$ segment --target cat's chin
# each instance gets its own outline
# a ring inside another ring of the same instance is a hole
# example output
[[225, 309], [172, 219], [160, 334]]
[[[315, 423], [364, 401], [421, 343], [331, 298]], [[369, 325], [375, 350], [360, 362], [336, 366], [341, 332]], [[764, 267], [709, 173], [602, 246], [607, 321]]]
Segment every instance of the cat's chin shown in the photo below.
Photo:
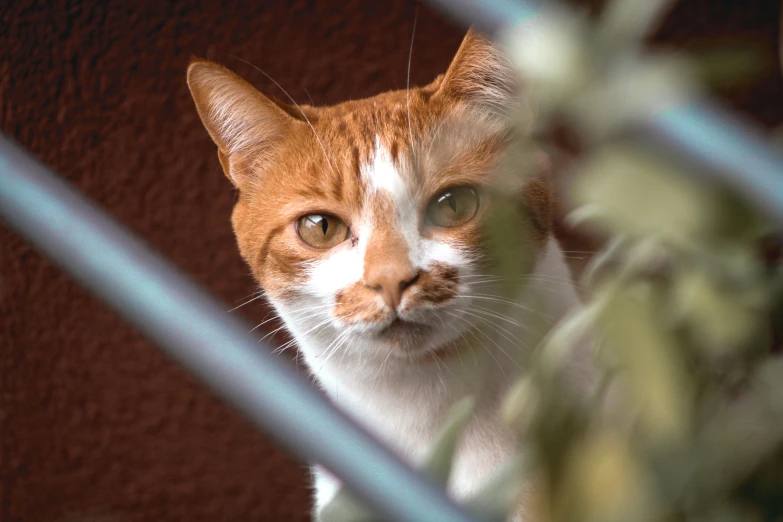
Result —
[[375, 342], [386, 346], [391, 353], [392, 358], [396, 356], [407, 360], [416, 359], [439, 349], [441, 345], [449, 344], [452, 339], [444, 339], [444, 333], [441, 328], [422, 322], [408, 320], [397, 317], [385, 325], [369, 334]]
[[399, 318], [395, 318], [386, 326], [375, 333], [375, 337], [379, 340], [396, 344], [401, 344], [405, 345], [416, 344], [416, 342], [422, 342], [432, 337], [434, 333], [434, 329], [428, 325]]

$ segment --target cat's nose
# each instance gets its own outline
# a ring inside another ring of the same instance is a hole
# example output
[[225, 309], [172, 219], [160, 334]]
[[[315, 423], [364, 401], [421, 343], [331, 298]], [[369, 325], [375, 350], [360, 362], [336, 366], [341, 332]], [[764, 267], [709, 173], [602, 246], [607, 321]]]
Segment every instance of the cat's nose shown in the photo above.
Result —
[[399, 307], [405, 290], [415, 283], [419, 276], [419, 272], [411, 266], [392, 266], [386, 265], [370, 272], [365, 279], [365, 284], [369, 287], [379, 292], [388, 306], [395, 310]]

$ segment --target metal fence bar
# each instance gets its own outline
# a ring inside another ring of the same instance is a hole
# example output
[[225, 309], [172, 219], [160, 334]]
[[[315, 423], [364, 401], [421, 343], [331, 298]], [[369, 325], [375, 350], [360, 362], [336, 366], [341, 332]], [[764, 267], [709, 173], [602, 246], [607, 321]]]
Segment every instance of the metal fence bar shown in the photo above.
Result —
[[513, 27], [539, 12], [541, 0], [426, 0], [431, 4], [439, 8], [467, 27], [472, 26], [490, 36], [495, 36], [504, 28]]
[[667, 108], [654, 116], [647, 122], [646, 129], [656, 141], [660, 141], [675, 151], [709, 169], [710, 174], [752, 201], [770, 217], [783, 225], [783, 158], [758, 131], [740, 121], [732, 114], [714, 103], [695, 102]]
[[[674, 152], [709, 169], [709, 174], [755, 202], [762, 211], [779, 224], [783, 224], [783, 156], [767, 144], [760, 133], [714, 102], [701, 101], [670, 106], [643, 123], [643, 130], [656, 141], [662, 142]], [[427, 0], [465, 25], [472, 25], [491, 36], [497, 35], [506, 29], [529, 20], [531, 16], [543, 15], [542, 2], [549, 8], [558, 7], [558, 3], [553, 1], [543, 2], [539, 0]]]
[[450, 502], [442, 491], [399, 460], [297, 377], [292, 370], [270, 354], [268, 348], [248, 338], [248, 326], [227, 314], [227, 310], [104, 212], [9, 140], [0, 135], [0, 216], [13, 228], [112, 307], [184, 366], [189, 369], [301, 459], [318, 461], [344, 480], [348, 486], [382, 514], [394, 520], [429, 522], [435, 521], [476, 522], [474, 518]]

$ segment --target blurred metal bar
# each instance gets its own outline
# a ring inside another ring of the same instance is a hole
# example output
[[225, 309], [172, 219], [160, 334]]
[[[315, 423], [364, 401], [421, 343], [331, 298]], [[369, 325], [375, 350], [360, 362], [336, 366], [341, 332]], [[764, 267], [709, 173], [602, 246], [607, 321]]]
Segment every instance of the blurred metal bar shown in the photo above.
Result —
[[439, 8], [459, 22], [466, 26], [472, 26], [490, 36], [495, 36], [504, 28], [511, 27], [520, 23], [536, 13], [541, 0], [526, 0], [522, 1], [510, 0], [428, 0], [429, 3]]
[[6, 138], [0, 136], [0, 216], [14, 229], [158, 344], [171, 356], [189, 369], [300, 458], [322, 463], [379, 512], [392, 520], [428, 522], [436, 521], [477, 522], [474, 518], [450, 502], [443, 492], [400, 461], [296, 376], [291, 369], [271, 355], [268, 348], [249, 338], [247, 325], [227, 314], [226, 309], [86, 198]]
[[[769, 145], [760, 133], [714, 102], [700, 101], [670, 107], [649, 119], [643, 126], [645, 133], [668, 146], [676, 153], [709, 169], [709, 174], [755, 202], [769, 217], [783, 225], [783, 155]], [[545, 16], [541, 5], [561, 9], [561, 4], [555, 1], [542, 2], [538, 0], [427, 0], [431, 4], [440, 8], [463, 24], [471, 25], [491, 36], [495, 36], [505, 29], [529, 21], [530, 16]]]
[[734, 115], [715, 104], [700, 102], [671, 107], [653, 116], [647, 123], [647, 130], [656, 141], [660, 141], [684, 157], [710, 169], [710, 174], [754, 202], [770, 217], [776, 219], [779, 224], [783, 224], [783, 156], [773, 148], [760, 132], [737, 119]]

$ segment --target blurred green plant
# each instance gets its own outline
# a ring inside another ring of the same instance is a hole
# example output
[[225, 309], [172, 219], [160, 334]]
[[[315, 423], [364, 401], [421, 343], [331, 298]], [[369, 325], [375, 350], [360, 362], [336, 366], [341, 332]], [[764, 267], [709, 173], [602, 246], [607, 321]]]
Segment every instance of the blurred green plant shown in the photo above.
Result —
[[[665, 0], [613, 0], [596, 23], [564, 11], [547, 9], [544, 16], [509, 31], [500, 38], [537, 103], [536, 129], [542, 133], [554, 121], [567, 121], [587, 144], [587, 152], [575, 169], [571, 194], [575, 207], [568, 219], [609, 238], [606, 248], [589, 263], [581, 282], [590, 290], [584, 307], [562, 322], [524, 359], [529, 368], [508, 394], [502, 412], [511, 426], [525, 435], [521, 454], [466, 504], [487, 521], [505, 521], [516, 509], [523, 485], [533, 479], [535, 486], [527, 519], [537, 522], [734, 521], [783, 521], [783, 362], [770, 351], [773, 319], [780, 328], [783, 279], [779, 266], [766, 263], [759, 246], [772, 232], [753, 206], [724, 187], [711, 184], [691, 166], [671, 158], [623, 132], [652, 113], [699, 96], [705, 66], [677, 54], [642, 54], [643, 37], [672, 3]], [[458, 439], [474, 406], [469, 398], [455, 405], [421, 470], [445, 488]], [[574, 347], [589, 341], [598, 376], [588, 400], [564, 392], [559, 379]], [[517, 277], [520, 254], [508, 228], [510, 208], [501, 204], [497, 219], [491, 219], [488, 232], [500, 273]], [[322, 511], [323, 522], [370, 521], [377, 519], [344, 490]], [[721, 78], [744, 72], [737, 53], [711, 54], [707, 68]]]

